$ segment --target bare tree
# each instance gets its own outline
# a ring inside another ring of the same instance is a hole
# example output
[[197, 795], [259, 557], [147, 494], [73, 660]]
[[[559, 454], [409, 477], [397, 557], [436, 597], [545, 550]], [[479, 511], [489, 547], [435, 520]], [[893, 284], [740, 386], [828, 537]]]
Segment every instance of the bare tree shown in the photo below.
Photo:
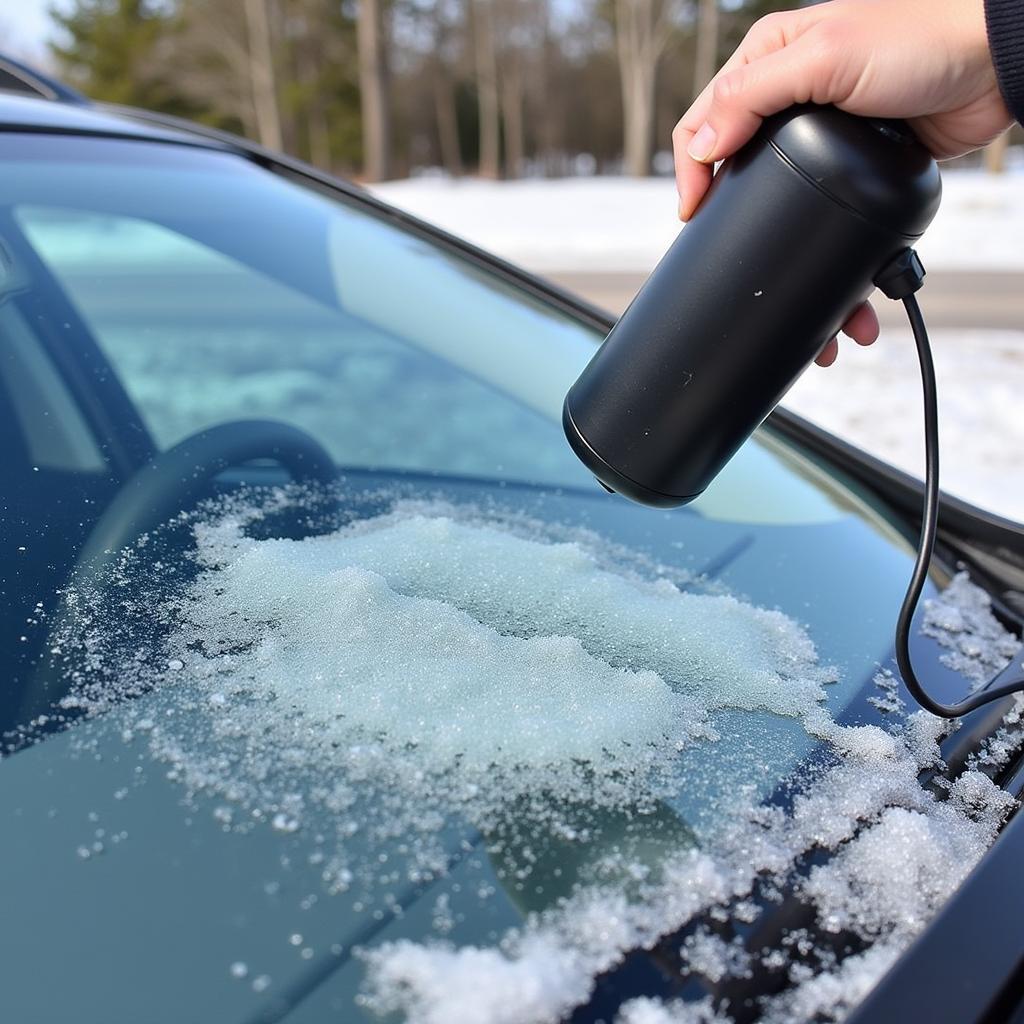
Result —
[[270, 18], [267, 7], [267, 0], [245, 0], [245, 15], [248, 44], [248, 71], [259, 141], [269, 148], [282, 149], [282, 130], [274, 64], [274, 49], [271, 36]]
[[717, 70], [719, 37], [719, 0], [699, 0], [699, 6], [697, 26], [696, 54], [693, 93], [697, 96], [712, 78]]
[[[530, 68], [527, 83], [532, 141], [545, 175], [558, 176], [573, 173], [575, 155], [586, 154], [596, 159], [595, 168], [604, 159], [620, 159], [623, 134], [620, 98], [621, 85], [616, 54], [613, 18], [606, 17], [615, 10], [611, 0], [601, 0], [596, 4], [557, 10], [555, 0], [539, 0], [536, 13], [537, 51], [539, 58]], [[603, 136], [603, 127], [612, 125], [609, 139]]]
[[[505, 172], [507, 177], [516, 177], [522, 173], [527, 151], [526, 126], [527, 114], [528, 82], [543, 82], [547, 58], [548, 0], [494, 0], [497, 4], [498, 72], [501, 110], [505, 147]], [[542, 108], [550, 99], [541, 92], [539, 99], [534, 93], [532, 106]]]
[[536, 71], [527, 84], [535, 114], [534, 123], [539, 157], [545, 174], [550, 173], [559, 145], [559, 130], [561, 126], [558, 104], [551, 95], [551, 83], [554, 76], [555, 53], [560, 51], [553, 35], [550, 23], [549, 0], [539, 0], [535, 13], [539, 56]]
[[430, 65], [430, 74], [437, 131], [437, 141], [442, 164], [451, 176], [458, 177], [463, 174], [463, 167], [458, 127], [454, 65], [456, 54], [456, 45], [454, 25], [465, 13], [461, 0], [449, 4], [443, 0], [437, 0], [431, 6], [433, 52]]
[[625, 172], [630, 175], [643, 176], [649, 173], [653, 141], [656, 78], [658, 62], [670, 35], [676, 0], [615, 0], [615, 34], [621, 84], [623, 111], [623, 143]]
[[[647, 173], [656, 131], [666, 130], [690, 96], [692, 84], [700, 88], [713, 73], [718, 53], [764, 11], [798, 0], [157, 0], [60, 0], [55, 17], [66, 28], [52, 50], [64, 73], [97, 97], [195, 116], [327, 165], [351, 171], [362, 161], [367, 179], [382, 179], [417, 164], [442, 162], [453, 176], [463, 172], [462, 85], [475, 86], [479, 121], [479, 167], [482, 175], [514, 177], [528, 165], [556, 174], [575, 168], [611, 169], [624, 156], [628, 173]], [[998, 166], [1001, 141], [986, 156]]]
[[364, 176], [371, 181], [383, 180], [389, 175], [390, 148], [390, 125], [383, 17], [380, 0], [359, 0], [357, 30], [364, 153]]
[[460, 177], [464, 172], [458, 126], [454, 84], [446, 70], [439, 62], [435, 62], [433, 73], [433, 88], [435, 113], [438, 135], [438, 143], [442, 164], [449, 174], [454, 177]]
[[[163, 40], [163, 60], [177, 69], [176, 80], [183, 94], [194, 102], [205, 105], [219, 113], [238, 119], [246, 134], [269, 146], [279, 147], [282, 141], [281, 120], [272, 55], [274, 42], [265, 0], [259, 0], [262, 11], [250, 8], [250, 0], [241, 5], [232, 0], [183, 0], [181, 8], [181, 35]], [[269, 44], [271, 57], [266, 56]], [[261, 32], [266, 36], [260, 43]]]
[[498, 178], [500, 174], [500, 114], [493, 0], [474, 0], [473, 17], [475, 67], [478, 98], [480, 146], [478, 171], [481, 176], [489, 178]]
[[503, 118], [505, 145], [505, 169], [506, 177], [514, 178], [520, 175], [525, 158], [524, 91], [523, 54], [515, 47], [506, 56], [501, 65], [501, 107]]
[[301, 87], [307, 99], [302, 112], [308, 148], [308, 159], [313, 165], [323, 169], [330, 169], [331, 163], [330, 127], [322, 86], [325, 60], [324, 41], [315, 33], [318, 26], [314, 20], [304, 21], [302, 37], [296, 40], [294, 55], [294, 79]]

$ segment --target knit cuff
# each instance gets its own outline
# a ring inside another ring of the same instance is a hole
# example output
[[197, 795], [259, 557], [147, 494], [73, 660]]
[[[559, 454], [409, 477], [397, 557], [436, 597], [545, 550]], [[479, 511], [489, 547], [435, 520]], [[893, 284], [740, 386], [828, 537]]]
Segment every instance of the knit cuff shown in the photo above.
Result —
[[1024, 0], [985, 0], [985, 12], [988, 36], [1000, 90], [1010, 112], [1018, 122], [1024, 122]]

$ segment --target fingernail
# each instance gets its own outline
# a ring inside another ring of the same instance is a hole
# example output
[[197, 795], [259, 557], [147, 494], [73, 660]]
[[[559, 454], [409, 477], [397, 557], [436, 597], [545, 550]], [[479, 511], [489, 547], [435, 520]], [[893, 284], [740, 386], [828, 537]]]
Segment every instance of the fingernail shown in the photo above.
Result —
[[709, 123], [705, 122], [694, 136], [687, 149], [688, 154], [691, 158], [700, 162], [705, 162], [710, 158], [717, 140], [717, 133]]

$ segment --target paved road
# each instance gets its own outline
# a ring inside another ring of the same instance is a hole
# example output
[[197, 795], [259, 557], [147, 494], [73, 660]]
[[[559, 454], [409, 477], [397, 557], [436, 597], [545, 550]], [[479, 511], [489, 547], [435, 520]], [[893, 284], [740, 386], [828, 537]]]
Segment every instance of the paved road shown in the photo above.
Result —
[[[935, 327], [1024, 329], [1024, 273], [930, 272], [920, 298], [929, 325]], [[624, 309], [644, 279], [642, 274], [618, 273], [565, 272], [547, 274], [549, 278], [617, 315]], [[883, 300], [875, 304], [883, 325], [905, 325], [906, 319], [901, 305]]]

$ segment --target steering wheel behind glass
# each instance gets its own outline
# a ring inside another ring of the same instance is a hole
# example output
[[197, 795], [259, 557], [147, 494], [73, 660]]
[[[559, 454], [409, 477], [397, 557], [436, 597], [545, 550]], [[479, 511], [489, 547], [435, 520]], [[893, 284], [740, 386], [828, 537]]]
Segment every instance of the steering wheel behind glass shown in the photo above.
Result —
[[[103, 585], [105, 570], [116, 561], [123, 549], [193, 505], [208, 492], [212, 480], [227, 469], [258, 459], [271, 459], [286, 469], [294, 480], [331, 484], [337, 479], [337, 469], [328, 451], [310, 434], [290, 424], [267, 420], [241, 420], [220, 424], [194, 434], [152, 458], [126, 481], [94, 526], [78, 556], [71, 580], [93, 581]], [[47, 662], [32, 677], [22, 698], [18, 721], [26, 722], [43, 713], [68, 692], [68, 679]], [[57, 627], [65, 615], [58, 613]]]

